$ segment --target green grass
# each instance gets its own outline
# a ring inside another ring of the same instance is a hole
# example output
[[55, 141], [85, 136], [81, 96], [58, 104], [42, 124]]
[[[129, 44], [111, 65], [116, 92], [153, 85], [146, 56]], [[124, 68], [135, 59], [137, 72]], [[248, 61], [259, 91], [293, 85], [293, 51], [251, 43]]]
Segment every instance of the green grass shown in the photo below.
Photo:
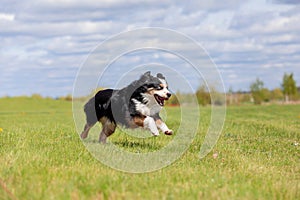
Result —
[[[226, 121], [221, 137], [212, 152], [202, 160], [198, 160], [199, 151], [208, 127], [210, 118], [210, 109], [201, 107], [201, 119], [197, 136], [183, 156], [171, 165], [155, 172], [140, 174], [133, 174], [117, 171], [106, 166], [95, 159], [81, 141], [75, 129], [70, 102], [47, 99], [11, 98], [0, 99], [0, 126], [3, 130], [0, 134], [0, 199], [156, 199], [300, 199], [300, 145], [296, 145], [300, 140], [300, 105], [282, 105], [228, 107]], [[170, 142], [173, 138], [164, 135], [154, 138], [139, 139], [123, 134], [121, 129], [116, 132], [109, 141], [126, 150], [134, 152], [151, 152], [159, 149]], [[168, 124], [175, 129], [178, 125], [180, 115], [178, 108], [167, 108], [168, 118]], [[97, 133], [92, 133], [87, 141], [92, 141], [98, 137]], [[217, 159], [212, 156], [218, 154]]]

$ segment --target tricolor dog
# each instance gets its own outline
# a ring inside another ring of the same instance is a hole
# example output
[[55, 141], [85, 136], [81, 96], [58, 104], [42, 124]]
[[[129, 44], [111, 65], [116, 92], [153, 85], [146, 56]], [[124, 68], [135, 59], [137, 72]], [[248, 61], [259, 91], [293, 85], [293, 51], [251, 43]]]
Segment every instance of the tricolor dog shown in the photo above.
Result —
[[162, 120], [159, 114], [160, 111], [164, 105], [165, 101], [169, 99], [171, 95], [170, 90], [169, 92], [167, 82], [164, 76], [159, 72], [156, 77], [152, 76], [150, 72], [145, 72], [140, 78], [129, 85], [119, 90], [107, 89], [100, 91], [85, 104], [84, 109], [86, 116], [86, 123], [80, 138], [85, 139], [88, 135], [89, 129], [99, 121], [102, 125], [102, 130], [99, 137], [99, 142], [105, 143], [108, 136], [114, 133], [117, 123], [127, 128], [135, 128], [142, 127], [151, 131], [154, 136], [158, 136], [160, 130], [167, 135], [172, 135], [173, 132], [168, 127]]

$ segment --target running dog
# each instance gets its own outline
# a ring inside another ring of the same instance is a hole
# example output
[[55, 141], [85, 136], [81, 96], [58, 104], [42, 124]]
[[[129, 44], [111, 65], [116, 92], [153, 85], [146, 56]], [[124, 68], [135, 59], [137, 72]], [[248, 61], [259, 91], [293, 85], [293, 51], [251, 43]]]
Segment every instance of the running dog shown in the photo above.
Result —
[[150, 70], [142, 75], [139, 79], [133, 82], [126, 87], [119, 90], [107, 89], [100, 91], [85, 104], [84, 109], [86, 117], [86, 123], [80, 137], [84, 139], [88, 136], [89, 130], [99, 121], [102, 125], [102, 130], [99, 137], [99, 142], [106, 143], [106, 139], [115, 131], [117, 124], [121, 125], [127, 128], [135, 128], [142, 127], [151, 131], [154, 136], [158, 136], [160, 130], [167, 135], [172, 135], [173, 133], [163, 121], [159, 115], [160, 111], [164, 105], [165, 101], [169, 99], [171, 96], [166, 79], [161, 73], [158, 73], [156, 77], [151, 75]]

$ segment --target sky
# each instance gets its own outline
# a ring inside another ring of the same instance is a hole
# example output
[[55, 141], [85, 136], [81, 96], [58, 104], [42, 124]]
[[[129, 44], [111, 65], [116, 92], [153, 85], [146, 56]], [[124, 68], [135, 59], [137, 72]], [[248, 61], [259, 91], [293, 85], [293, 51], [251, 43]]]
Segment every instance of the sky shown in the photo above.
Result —
[[[230, 88], [236, 91], [241, 90], [249, 90], [249, 85], [259, 77], [269, 89], [280, 87], [284, 73], [294, 73], [294, 78], [299, 86], [300, 84], [300, 0], [231, 0], [189, 1], [153, 0], [139, 1], [129, 0], [125, 1], [117, 0], [26, 0], [22, 1], [14, 0], [0, 0], [0, 96], [13, 96], [38, 94], [54, 97], [72, 94], [75, 80], [78, 73], [82, 66], [87, 64], [90, 55], [100, 44], [118, 34], [146, 27], [159, 27], [164, 29], [173, 30], [190, 38], [202, 47], [217, 68], [223, 81], [226, 92]], [[119, 64], [112, 64], [104, 77], [105, 81], [99, 82], [99, 86], [108, 87], [116, 86], [116, 82], [121, 83], [120, 77], [129, 71], [119, 70], [124, 66], [143, 66], [138, 69], [146, 69], [145, 64], [154, 63], [154, 71], [159, 70], [161, 65], [165, 69], [172, 65], [178, 76], [184, 74], [192, 88], [198, 88], [200, 81], [196, 77], [188, 75], [194, 72], [187, 67], [184, 72], [179, 71], [187, 64], [170, 53], [149, 50], [138, 53], [130, 53], [118, 60]], [[121, 47], [122, 43], [115, 43], [115, 49]], [[175, 80], [173, 90], [179, 89]], [[167, 75], [172, 76], [171, 70], [166, 70]], [[100, 54], [97, 59], [103, 59]]]

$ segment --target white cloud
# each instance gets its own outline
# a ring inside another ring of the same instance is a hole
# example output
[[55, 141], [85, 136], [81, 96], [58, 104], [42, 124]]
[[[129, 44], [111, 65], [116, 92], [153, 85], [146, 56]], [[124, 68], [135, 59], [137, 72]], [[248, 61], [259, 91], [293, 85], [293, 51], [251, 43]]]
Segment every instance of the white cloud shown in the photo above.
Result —
[[[273, 75], [280, 76], [285, 72], [293, 72], [300, 75], [299, 62], [300, 64], [300, 25], [299, 3], [292, 0], [279, 0], [273, 1], [252, 0], [244, 1], [238, 0], [214, 1], [173, 1], [149, 0], [141, 2], [137, 1], [106, 0], [102, 1], [90, 0], [85, 1], [77, 0], [30, 0], [26, 1], [8, 0], [2, 0], [0, 11], [0, 63], [1, 73], [0, 96], [10, 91], [14, 94], [20, 92], [18, 84], [29, 86], [23, 92], [34, 93], [34, 85], [40, 85], [39, 89], [51, 87], [49, 91], [60, 94], [69, 93], [77, 69], [87, 56], [90, 51], [107, 38], [120, 32], [146, 26], [162, 27], [176, 30], [188, 35], [204, 46], [221, 69], [227, 87], [236, 83], [240, 88], [233, 89], [248, 89], [249, 81], [259, 76], [267, 80], [270, 87], [278, 86], [278, 81], [271, 79]], [[184, 49], [192, 56], [196, 52], [187, 45], [168, 43], [167, 48]], [[176, 61], [169, 54], [146, 58], [150, 61], [154, 59], [166, 60], [176, 67]], [[149, 46], [161, 43], [160, 39], [144, 42]], [[123, 41], [119, 41], [112, 45], [111, 50], [118, 48]], [[132, 63], [139, 63], [135, 56], [126, 61]], [[295, 76], [297, 82], [300, 83], [299, 76]], [[132, 46], [136, 40], [132, 38]], [[41, 84], [45, 80], [49, 84]], [[60, 82], [64, 87], [56, 85]], [[104, 60], [110, 57], [104, 56]]]
[[4, 13], [0, 13], [0, 20], [14, 21], [15, 17], [15, 15], [11, 14]]

